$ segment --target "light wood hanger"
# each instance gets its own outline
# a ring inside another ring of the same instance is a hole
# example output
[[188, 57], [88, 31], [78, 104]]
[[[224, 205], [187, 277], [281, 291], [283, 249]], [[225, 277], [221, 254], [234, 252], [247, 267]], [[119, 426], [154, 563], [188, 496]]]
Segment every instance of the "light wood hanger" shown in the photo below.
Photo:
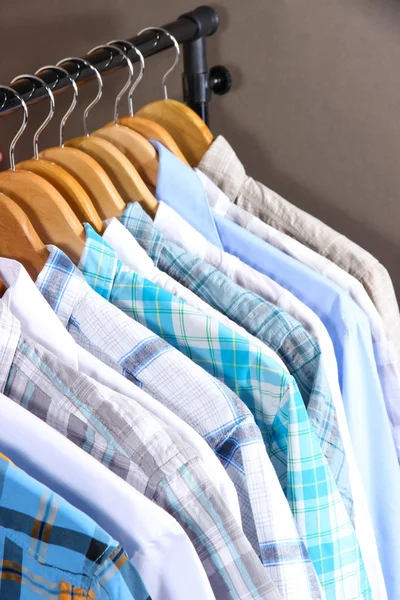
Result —
[[132, 62], [126, 53], [113, 42], [110, 42], [106, 45], [95, 47], [89, 54], [100, 49], [110, 49], [112, 58], [114, 51], [120, 54], [126, 62], [129, 72], [129, 76], [127, 81], [116, 97], [114, 109], [114, 120], [111, 124], [94, 131], [91, 135], [95, 137], [99, 137], [111, 143], [123, 153], [134, 166], [143, 180], [149, 185], [155, 187], [157, 182], [158, 168], [158, 156], [154, 147], [142, 136], [136, 132], [130, 129], [118, 124], [119, 107], [121, 100], [132, 83], [134, 72]]
[[157, 184], [158, 172], [158, 155], [156, 150], [147, 139], [135, 131], [122, 125], [113, 123], [93, 132], [91, 136], [98, 137], [111, 143], [122, 152], [135, 168], [142, 179], [145, 183], [155, 188]]
[[161, 125], [155, 121], [135, 115], [131, 116], [125, 116], [118, 119], [119, 124], [129, 128], [135, 131], [147, 139], [157, 141], [161, 143], [171, 152], [185, 164], [189, 167], [189, 163], [170, 133]]
[[[24, 120], [19, 130], [10, 145], [10, 169], [0, 173], [0, 191], [14, 200], [26, 214], [40, 238], [46, 244], [55, 244], [70, 256], [74, 262], [78, 262], [82, 253], [84, 246], [85, 235], [83, 227], [67, 203], [57, 190], [45, 180], [36, 174], [26, 171], [15, 171], [15, 146], [26, 127], [28, 119], [28, 112], [25, 102], [13, 89], [6, 86], [0, 86], [0, 88], [14, 94], [19, 100], [24, 111]], [[31, 79], [35, 76], [26, 75], [15, 79], [24, 78]]]
[[[35, 134], [34, 139], [34, 158], [22, 162], [17, 164], [16, 168], [19, 169], [33, 172], [42, 177], [57, 189], [73, 210], [81, 222], [87, 222], [91, 224], [97, 232], [101, 233], [104, 228], [103, 223], [88, 195], [84, 189], [76, 179], [67, 171], [59, 165], [39, 157], [38, 152], [38, 146], [39, 136], [50, 121], [54, 115], [54, 97], [50, 88], [43, 82], [46, 89], [49, 95], [50, 103], [50, 112], [47, 118]], [[64, 147], [63, 137], [63, 133], [66, 121], [76, 106], [78, 94], [78, 89], [75, 82], [66, 70], [58, 66], [46, 66], [36, 71], [36, 76], [45, 71], [52, 70], [60, 72], [69, 79], [74, 91], [72, 103], [60, 123], [60, 147]]]
[[180, 55], [180, 49], [177, 41], [166, 29], [158, 27], [149, 27], [140, 31], [139, 35], [147, 31], [161, 31], [171, 39], [175, 47], [176, 53], [174, 63], [164, 76], [162, 82], [164, 93], [164, 99], [146, 105], [137, 112], [137, 116], [154, 121], [166, 129], [175, 141], [186, 158], [189, 163], [193, 166], [197, 166], [206, 151], [207, 151], [214, 140], [212, 133], [208, 127], [204, 122], [194, 111], [184, 104], [175, 100], [169, 100], [167, 90], [166, 82], [169, 75], [175, 68], [178, 63]]
[[90, 136], [77, 138], [66, 142], [67, 147], [78, 149], [86, 153], [102, 166], [107, 174], [110, 178], [124, 202], [124, 209], [126, 203], [138, 201], [147, 213], [154, 218], [158, 208], [158, 202], [146, 185], [133, 165], [121, 151], [107, 140]]
[[137, 116], [152, 120], [165, 128], [175, 141], [183, 153], [188, 163], [194, 167], [198, 165], [206, 152], [210, 147], [214, 140], [214, 136], [203, 120], [190, 108], [184, 104], [176, 100], [164, 99], [147, 104], [137, 111]]
[[[16, 260], [23, 265], [33, 280], [35, 281], [43, 268], [49, 255], [48, 250], [39, 237], [25, 213], [16, 203], [4, 194], [0, 192], [0, 256]], [[0, 279], [0, 296], [6, 289], [4, 282]]]
[[[97, 137], [88, 134], [87, 123], [88, 114], [90, 110], [101, 97], [102, 93], [102, 85], [100, 85], [97, 97], [86, 110], [84, 116], [84, 129], [86, 135], [69, 141], [65, 144], [70, 148], [78, 149], [86, 153], [102, 166], [105, 171], [110, 178], [125, 203], [133, 202], [137, 201], [141, 204], [148, 214], [154, 218], [158, 207], [158, 203], [154, 196], [150, 191], [131, 162], [117, 147], [107, 140]], [[104, 48], [104, 46], [99, 46], [91, 50], [88, 55], [100, 48]], [[96, 69], [98, 76], [102, 78]]]
[[[133, 95], [143, 76], [145, 64], [143, 55], [137, 47], [129, 41], [119, 40], [114, 40], [108, 43], [111, 45], [121, 45], [125, 53], [127, 46], [132, 49], [138, 55], [140, 62], [140, 71], [136, 79], [130, 88], [128, 94], [129, 115], [124, 117], [118, 117], [118, 104], [122, 96], [121, 92], [117, 98], [115, 106], [114, 125], [117, 123], [139, 134], [148, 140], [154, 140], [161, 143], [187, 165], [187, 161], [172, 137], [164, 128], [154, 121], [134, 116], [133, 103]], [[155, 176], [158, 169], [158, 156], [153, 152], [149, 153], [148, 145], [143, 145], [137, 137], [137, 144], [139, 157], [126, 154], [143, 178], [155, 188], [156, 184]], [[150, 177], [146, 180], [146, 172], [141, 171], [139, 160], [141, 157], [146, 166], [150, 164]], [[122, 147], [117, 145], [122, 152]]]
[[[62, 146], [46, 149], [39, 154], [40, 158], [51, 162], [61, 167], [71, 175], [82, 187], [89, 198], [101, 220], [113, 217], [120, 217], [125, 208], [125, 203], [105, 171], [98, 162], [86, 153], [75, 148]], [[99, 88], [96, 97], [85, 110], [84, 117], [85, 136], [87, 132], [87, 115], [91, 108], [102, 96], [102, 80], [98, 71], [87, 61], [78, 57], [70, 57], [59, 62], [57, 67], [64, 63], [73, 62], [80, 66], [84, 65], [92, 70], [96, 76]]]

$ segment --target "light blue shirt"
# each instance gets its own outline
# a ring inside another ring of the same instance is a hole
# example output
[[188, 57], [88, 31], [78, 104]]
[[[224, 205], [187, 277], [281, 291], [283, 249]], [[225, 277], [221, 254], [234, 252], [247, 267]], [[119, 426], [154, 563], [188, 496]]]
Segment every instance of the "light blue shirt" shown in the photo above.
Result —
[[157, 199], [167, 203], [204, 236], [213, 243], [274, 280], [293, 293], [319, 316], [330, 334], [335, 350], [338, 365], [341, 389], [353, 445], [366, 493], [373, 522], [389, 598], [400, 598], [400, 473], [392, 434], [379, 379], [368, 318], [348, 295], [335, 284], [283, 252], [212, 211], [200, 181], [196, 174], [159, 143], [153, 142], [159, 154], [159, 172], [156, 193]]

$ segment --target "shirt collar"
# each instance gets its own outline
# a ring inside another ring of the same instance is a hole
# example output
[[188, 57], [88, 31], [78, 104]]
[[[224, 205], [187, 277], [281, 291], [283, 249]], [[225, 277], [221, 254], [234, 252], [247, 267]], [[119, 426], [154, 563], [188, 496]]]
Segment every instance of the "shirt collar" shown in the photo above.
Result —
[[[143, 209], [138, 202], [128, 204], [124, 212], [121, 217], [121, 222], [145, 251], [152, 261], [157, 265], [166, 241], [165, 237], [156, 229], [151, 219]], [[163, 204], [161, 204], [157, 212], [159, 211]]]
[[86, 237], [85, 245], [78, 267], [84, 276], [87, 283], [89, 283], [90, 287], [106, 299], [110, 300], [115, 278], [122, 265], [118, 258], [118, 255], [89, 224], [84, 224]]
[[156, 193], [157, 200], [164, 202], [173, 208], [187, 221], [203, 233], [207, 232], [208, 239], [218, 247], [222, 247], [206, 195], [199, 179], [195, 172], [161, 144], [157, 142], [151, 142], [159, 154], [159, 166]]
[[77, 370], [78, 362], [76, 344], [39, 291], [23, 266], [16, 261], [0, 257], [0, 276], [8, 287], [3, 296], [3, 301], [14, 315], [20, 322], [23, 331], [30, 337], [56, 355], [66, 364]]
[[0, 393], [4, 393], [6, 386], [21, 333], [21, 327], [19, 322], [10, 311], [4, 301], [0, 299]]
[[112, 218], [105, 222], [106, 228], [103, 234], [103, 240], [109, 244], [117, 253], [120, 260], [126, 265], [134, 270], [143, 277], [147, 277], [152, 272], [157, 269], [154, 265], [153, 260], [148, 256], [146, 252], [139, 244], [131, 232], [116, 218]]
[[207, 196], [209, 204], [212, 208], [214, 213], [218, 214], [224, 217], [226, 216], [228, 212], [232, 207], [232, 203], [225, 193], [206, 175], [198, 169], [194, 169], [201, 182], [204, 190]]
[[218, 136], [204, 155], [198, 166], [198, 168], [210, 178], [218, 187], [222, 188], [226, 195], [230, 198], [236, 199], [246, 181], [247, 177], [244, 167], [231, 146], [223, 136]]
[[67, 255], [55, 246], [50, 245], [46, 247], [50, 253], [45, 265], [36, 280], [36, 285], [53, 310], [57, 315], [64, 327], [68, 327], [75, 304], [83, 292], [83, 288], [85, 281], [83, 276]]

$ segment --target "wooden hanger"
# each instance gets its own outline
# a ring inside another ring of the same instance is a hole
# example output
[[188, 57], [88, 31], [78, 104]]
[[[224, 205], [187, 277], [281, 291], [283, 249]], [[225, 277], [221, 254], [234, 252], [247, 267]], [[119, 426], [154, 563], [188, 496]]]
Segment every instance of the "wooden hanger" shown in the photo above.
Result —
[[35, 173], [43, 178], [56, 188], [61, 195], [67, 202], [81, 223], [89, 222], [98, 233], [102, 233], [104, 229], [102, 220], [85, 190], [79, 182], [67, 171], [62, 167], [51, 161], [40, 158], [38, 159], [30, 159], [17, 164], [15, 169], [28, 171]]
[[0, 174], [0, 191], [14, 200], [26, 214], [40, 237], [45, 244], [54, 244], [66, 253], [74, 263], [78, 263], [84, 248], [85, 235], [84, 228], [70, 207], [61, 195], [52, 185], [35, 173], [21, 170], [16, 171], [8, 170]]
[[[20, 163], [15, 168], [33, 172], [41, 176], [54, 186], [68, 203], [75, 213], [81, 222], [89, 222], [97, 232], [101, 233], [103, 230], [103, 224], [101, 219], [84, 188], [80, 184], [71, 174], [58, 164], [38, 157], [38, 139], [40, 134], [54, 115], [54, 97], [49, 87], [45, 86], [48, 92], [50, 101], [50, 113], [45, 121], [36, 133], [34, 139], [34, 158]], [[60, 123], [60, 147], [64, 147], [63, 136], [64, 128], [67, 120], [73, 111], [76, 105], [78, 96], [78, 89], [76, 83], [65, 69], [59, 66], [44, 66], [36, 72], [36, 76], [45, 71], [52, 70], [60, 73], [68, 78], [73, 88], [74, 93], [72, 102], [66, 113]]]
[[189, 167], [189, 164], [179, 147], [169, 132], [161, 125], [155, 121], [135, 115], [133, 116], [126, 116], [118, 118], [118, 123], [135, 131], [147, 139], [157, 141], [161, 143], [171, 152], [185, 164]]
[[214, 140], [214, 136], [208, 127], [200, 117], [190, 108], [184, 104], [175, 100], [165, 99], [150, 103], [138, 110], [137, 116], [152, 120], [165, 128], [175, 141], [187, 160], [193, 167], [198, 165], [205, 153], [210, 147]]
[[156, 101], [146, 105], [137, 112], [137, 116], [154, 121], [166, 129], [175, 141], [191, 166], [197, 166], [204, 154], [209, 148], [214, 139], [210, 130], [200, 117], [191, 109], [184, 104], [175, 100], [169, 100], [167, 90], [166, 82], [168, 77], [175, 68], [179, 61], [180, 54], [180, 50], [178, 42], [166, 29], [159, 27], [149, 27], [140, 31], [139, 35], [147, 31], [160, 31], [169, 37], [173, 43], [176, 51], [175, 59], [173, 64], [163, 77], [162, 82], [164, 93], [164, 100]]
[[111, 143], [123, 153], [133, 165], [142, 179], [149, 185], [155, 188], [157, 184], [158, 172], [158, 154], [156, 150], [147, 139], [135, 131], [122, 125], [112, 123], [104, 127], [93, 132], [91, 135], [106, 140]]
[[64, 169], [82, 186], [89, 197], [99, 216], [103, 220], [113, 217], [119, 218], [125, 209], [125, 204], [123, 200], [109, 177], [105, 171], [96, 160], [81, 150], [75, 148], [71, 147], [55, 147], [44, 150], [40, 152], [39, 157], [55, 163]]
[[[101, 220], [113, 217], [120, 217], [125, 208], [125, 204], [117, 190], [105, 171], [93, 158], [84, 152], [72, 147], [67, 148], [62, 146], [46, 149], [39, 154], [40, 158], [54, 163], [69, 173], [80, 185], [85, 191]], [[77, 57], [70, 57], [57, 63], [57, 68], [62, 64], [70, 62], [85, 66], [92, 70], [96, 76], [99, 85], [97, 96], [84, 111], [84, 121], [85, 135], [87, 131], [87, 116], [92, 106], [98, 102], [102, 94], [102, 80], [99, 73], [87, 60]], [[70, 194], [71, 206], [76, 196], [72, 189]], [[87, 198], [86, 200], [86, 211], [87, 209]], [[65, 126], [65, 116], [63, 120]]]
[[[133, 94], [143, 77], [145, 65], [143, 54], [132, 42], [124, 40], [113, 40], [107, 45], [121, 45], [126, 54], [126, 45], [136, 53], [139, 58], [140, 64], [140, 70], [136, 79], [130, 88], [128, 93], [129, 115], [118, 118], [118, 102], [122, 95], [121, 92], [117, 98], [115, 109], [114, 122], [130, 129], [148, 140], [152, 140], [160, 142], [183, 162], [188, 165], [187, 161], [172, 137], [163, 127], [154, 121], [134, 116], [133, 103]], [[142, 173], [137, 160], [129, 158], [131, 161], [146, 181], [146, 172]], [[148, 146], [142, 148], [143, 156], [149, 152]], [[152, 163], [155, 154], [151, 154], [149, 159]], [[155, 180], [150, 178], [150, 181], [155, 188]], [[128, 61], [128, 56], [124, 56]], [[122, 150], [120, 146], [117, 147]]]
[[[10, 145], [10, 169], [0, 173], [0, 191], [8, 196], [18, 204], [28, 217], [40, 238], [46, 244], [55, 244], [70, 256], [74, 262], [78, 262], [82, 253], [84, 246], [85, 235], [83, 227], [67, 203], [57, 190], [43, 178], [32, 172], [20, 170], [15, 170], [15, 146], [26, 127], [28, 119], [28, 112], [25, 102], [13, 89], [1, 85], [0, 88], [11, 92], [18, 98], [24, 111], [24, 120], [19, 130]], [[15, 79], [37, 79], [33, 76], [27, 75]]]
[[[49, 252], [39, 237], [25, 213], [18, 205], [5, 195], [0, 192], [0, 256], [6, 258], [10, 258], [18, 261], [23, 265], [33, 280], [35, 281], [45, 265]], [[0, 294], [2, 295], [6, 289], [4, 282], [0, 278]]]
[[124, 154], [120, 150], [107, 140], [97, 137], [91, 136], [76, 138], [67, 142], [66, 145], [70, 148], [78, 149], [86, 153], [102, 166], [107, 174], [110, 178], [125, 203], [138, 201], [147, 213], [154, 219], [158, 206], [158, 202], [146, 185], [136, 169]]
[[[123, 50], [113, 42], [109, 42], [107, 45], [97, 46], [89, 52], [89, 57], [94, 51], [108, 49], [112, 59], [114, 52], [120, 54], [125, 61], [128, 67], [128, 79], [116, 97], [114, 108], [114, 120], [112, 124], [97, 130], [91, 134], [91, 136], [100, 138], [114, 145], [131, 163], [135, 168], [140, 178], [150, 185], [155, 187], [157, 182], [158, 168], [158, 156], [154, 147], [142, 136], [136, 132], [118, 124], [119, 107], [121, 100], [132, 83], [134, 72], [132, 62], [124, 50]], [[121, 165], [119, 171], [125, 170]], [[136, 175], [135, 181], [139, 180]], [[143, 186], [139, 185], [139, 189]]]
[[[105, 171], [115, 186], [122, 199], [126, 203], [138, 201], [150, 216], [154, 217], [159, 204], [131, 162], [117, 147], [107, 140], [100, 137], [89, 135], [87, 123], [89, 112], [102, 96], [102, 80], [99, 72], [91, 65], [96, 74], [99, 84], [98, 94], [95, 99], [86, 109], [84, 115], [84, 129], [85, 135], [66, 142], [67, 147], [84, 152], [94, 159]], [[123, 53], [117, 46], [112, 45], [108, 46], [98, 46], [89, 51], [88, 56], [97, 50], [105, 48]], [[117, 104], [125, 91], [127, 83], [117, 96]], [[128, 60], [128, 65], [132, 74], [133, 72], [132, 62]]]

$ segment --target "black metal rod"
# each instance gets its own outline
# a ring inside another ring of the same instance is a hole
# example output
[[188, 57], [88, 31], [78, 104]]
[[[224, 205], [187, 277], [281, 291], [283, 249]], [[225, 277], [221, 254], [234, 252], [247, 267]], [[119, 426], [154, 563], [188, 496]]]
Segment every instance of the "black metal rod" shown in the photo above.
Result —
[[[218, 26], [218, 18], [215, 11], [210, 7], [199, 7], [193, 11], [182, 16], [175, 21], [163, 26], [167, 30], [175, 37], [179, 44], [193, 41], [201, 37], [210, 35], [215, 32]], [[132, 37], [128, 41], [134, 44], [143, 53], [144, 57], [148, 57], [172, 47], [173, 44], [169, 37], [160, 32], [149, 31], [139, 36]], [[104, 49], [83, 57], [93, 65], [103, 74], [110, 73], [124, 66], [126, 61], [121, 56]], [[33, 104], [48, 95], [43, 87], [33, 87], [32, 82], [23, 80], [15, 83], [11, 87], [17, 91], [27, 104]], [[90, 69], [71, 62], [63, 64], [64, 67], [75, 80], [80, 85], [93, 78], [93, 73]], [[41, 78], [51, 87], [52, 91], [56, 93], [70, 86], [67, 77], [60, 78], [58, 74], [50, 70], [41, 74]], [[19, 108], [20, 104], [17, 98], [0, 94], [0, 116], [11, 113]], [[125, 49], [133, 63], [139, 60], [135, 51], [126, 46]]]

